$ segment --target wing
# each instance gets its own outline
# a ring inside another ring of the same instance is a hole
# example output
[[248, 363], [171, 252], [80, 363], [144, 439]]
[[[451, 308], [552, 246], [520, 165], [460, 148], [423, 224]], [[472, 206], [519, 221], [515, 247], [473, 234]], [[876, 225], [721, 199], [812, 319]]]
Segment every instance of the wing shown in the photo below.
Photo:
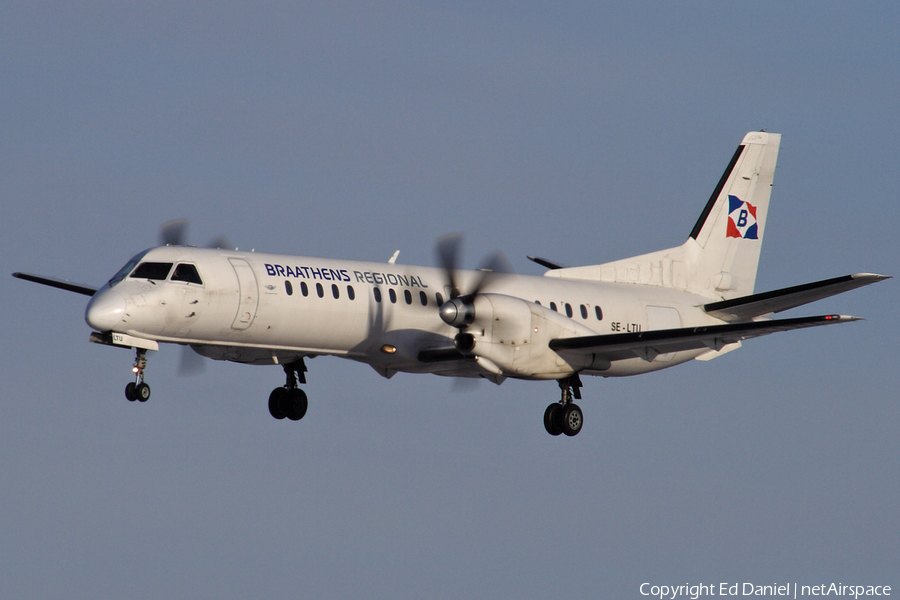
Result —
[[866, 273], [860, 273], [781, 289], [703, 305], [703, 309], [710, 315], [727, 322], [746, 321], [759, 316], [776, 313], [890, 278], [882, 275]]
[[777, 332], [861, 320], [858, 316], [827, 315], [777, 320], [768, 320], [698, 327], [615, 334], [553, 339], [548, 346], [557, 352], [576, 351], [583, 353], [590, 352], [613, 361], [639, 357], [651, 362], [659, 354], [706, 348], [718, 351], [728, 344]]
[[24, 273], [17, 272], [12, 274], [13, 277], [73, 292], [89, 296], [93, 296], [96, 292], [97, 288], [72, 283], [67, 281], [48, 278]]

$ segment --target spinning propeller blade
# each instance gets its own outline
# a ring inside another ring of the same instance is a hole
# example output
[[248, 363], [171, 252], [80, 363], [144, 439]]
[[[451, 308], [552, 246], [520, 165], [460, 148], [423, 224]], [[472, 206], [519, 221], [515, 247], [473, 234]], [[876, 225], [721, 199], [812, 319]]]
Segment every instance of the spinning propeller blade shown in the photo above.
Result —
[[[186, 245], [189, 219], [174, 219], [163, 224], [160, 229], [159, 240], [161, 245]], [[189, 346], [183, 346], [179, 362], [178, 374], [182, 376], [198, 374], [205, 369], [205, 361], [202, 356], [193, 351]], [[206, 244], [206, 248], [231, 248], [231, 244], [225, 236], [221, 235], [212, 239]]]
[[450, 289], [450, 298], [455, 299], [461, 294], [455, 280], [455, 271], [457, 267], [457, 261], [462, 237], [462, 233], [452, 233], [444, 236], [438, 239], [436, 249], [438, 260], [445, 273], [445, 277], [447, 284]]
[[205, 370], [206, 362], [203, 357], [192, 350], [188, 345], [182, 347], [179, 361], [178, 372], [178, 376], [190, 376], [200, 374]]
[[461, 290], [456, 279], [459, 253], [462, 236], [458, 233], [445, 236], [438, 240], [436, 248], [437, 257], [445, 273], [447, 285], [450, 289], [450, 298], [439, 307], [439, 315], [443, 321], [459, 330], [454, 342], [458, 350], [465, 353], [471, 352], [474, 347], [474, 337], [466, 332], [467, 328], [475, 319], [475, 299], [482, 290], [487, 280], [498, 275], [512, 272], [511, 264], [500, 251], [492, 254], [484, 264], [474, 282], [470, 282], [471, 289]]
[[[159, 240], [161, 245], [187, 245], [187, 231], [189, 219], [175, 219], [165, 223], [160, 227]], [[214, 249], [226, 249], [233, 248], [228, 239], [223, 235], [219, 235], [208, 241], [204, 247]]]
[[161, 227], [159, 237], [161, 245], [185, 245], [187, 227], [188, 223], [188, 219], [175, 219], [164, 223]]
[[229, 241], [224, 235], [219, 235], [209, 241], [205, 246], [206, 248], [215, 249], [229, 249], [234, 248]]

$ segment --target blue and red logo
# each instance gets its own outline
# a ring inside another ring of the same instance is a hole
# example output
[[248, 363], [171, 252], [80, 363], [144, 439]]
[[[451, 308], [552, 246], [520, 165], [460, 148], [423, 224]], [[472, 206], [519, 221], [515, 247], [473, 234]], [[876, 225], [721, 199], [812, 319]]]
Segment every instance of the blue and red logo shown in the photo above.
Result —
[[757, 212], [757, 208], [733, 195], [729, 195], [729, 216], [726, 237], [732, 238], [753, 239], [758, 239]]

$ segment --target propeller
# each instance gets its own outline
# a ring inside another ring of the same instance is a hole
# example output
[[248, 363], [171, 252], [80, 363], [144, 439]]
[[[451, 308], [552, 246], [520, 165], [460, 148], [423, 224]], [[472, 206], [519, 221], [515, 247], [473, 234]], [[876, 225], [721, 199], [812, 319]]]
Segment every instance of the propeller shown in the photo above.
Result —
[[205, 246], [206, 248], [215, 249], [229, 249], [234, 247], [224, 235], [219, 235], [208, 241]]
[[187, 227], [188, 223], [188, 219], [177, 219], [166, 222], [161, 226], [159, 235], [160, 245], [185, 245]]
[[[187, 237], [188, 219], [174, 219], [163, 224], [160, 229], [159, 237], [160, 245], [186, 245]], [[232, 248], [231, 244], [224, 235], [219, 235], [207, 242], [204, 247], [214, 249], [223, 249]]]
[[459, 261], [462, 234], [454, 233], [439, 238], [436, 247], [437, 258], [445, 273], [445, 280], [450, 291], [450, 298], [439, 307], [439, 315], [444, 322], [458, 329], [459, 333], [454, 337], [454, 344], [459, 351], [466, 353], [473, 351], [475, 343], [474, 336], [467, 332], [467, 328], [475, 319], [475, 299], [481, 291], [488, 279], [500, 274], [513, 273], [512, 267], [504, 255], [499, 252], [493, 253], [479, 270], [479, 275], [471, 284], [471, 288], [466, 290], [460, 289], [456, 271]]
[[479, 387], [482, 380], [481, 378], [463, 377], [453, 377], [453, 381], [450, 388], [451, 393], [460, 394], [466, 394], [474, 392]]
[[[189, 219], [173, 219], [160, 226], [159, 239], [161, 245], [186, 245]], [[201, 355], [193, 351], [188, 345], [183, 345], [179, 362], [178, 373], [181, 376], [200, 374], [205, 368], [206, 362]], [[232, 247], [225, 235], [220, 235], [209, 241], [204, 247], [208, 248], [219, 249]]]
[[186, 345], [182, 347], [177, 373], [180, 376], [191, 376], [200, 374], [205, 370], [206, 362], [203, 356], [192, 350], [190, 346]]

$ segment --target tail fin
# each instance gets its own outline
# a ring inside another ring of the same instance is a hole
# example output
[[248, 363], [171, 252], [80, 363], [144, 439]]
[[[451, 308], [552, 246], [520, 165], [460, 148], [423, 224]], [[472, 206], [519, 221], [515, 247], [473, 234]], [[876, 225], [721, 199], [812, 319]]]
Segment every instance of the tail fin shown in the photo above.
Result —
[[781, 134], [751, 132], [744, 137], [685, 243], [677, 247], [606, 264], [547, 271], [544, 276], [647, 284], [681, 289], [713, 298], [728, 299], [753, 294]]
[[711, 277], [714, 288], [726, 298], [748, 295], [753, 293], [761, 247], [764, 234], [774, 172], [781, 135], [755, 131], [745, 136], [691, 233], [687, 243], [696, 246], [689, 254], [695, 261], [695, 277]]

